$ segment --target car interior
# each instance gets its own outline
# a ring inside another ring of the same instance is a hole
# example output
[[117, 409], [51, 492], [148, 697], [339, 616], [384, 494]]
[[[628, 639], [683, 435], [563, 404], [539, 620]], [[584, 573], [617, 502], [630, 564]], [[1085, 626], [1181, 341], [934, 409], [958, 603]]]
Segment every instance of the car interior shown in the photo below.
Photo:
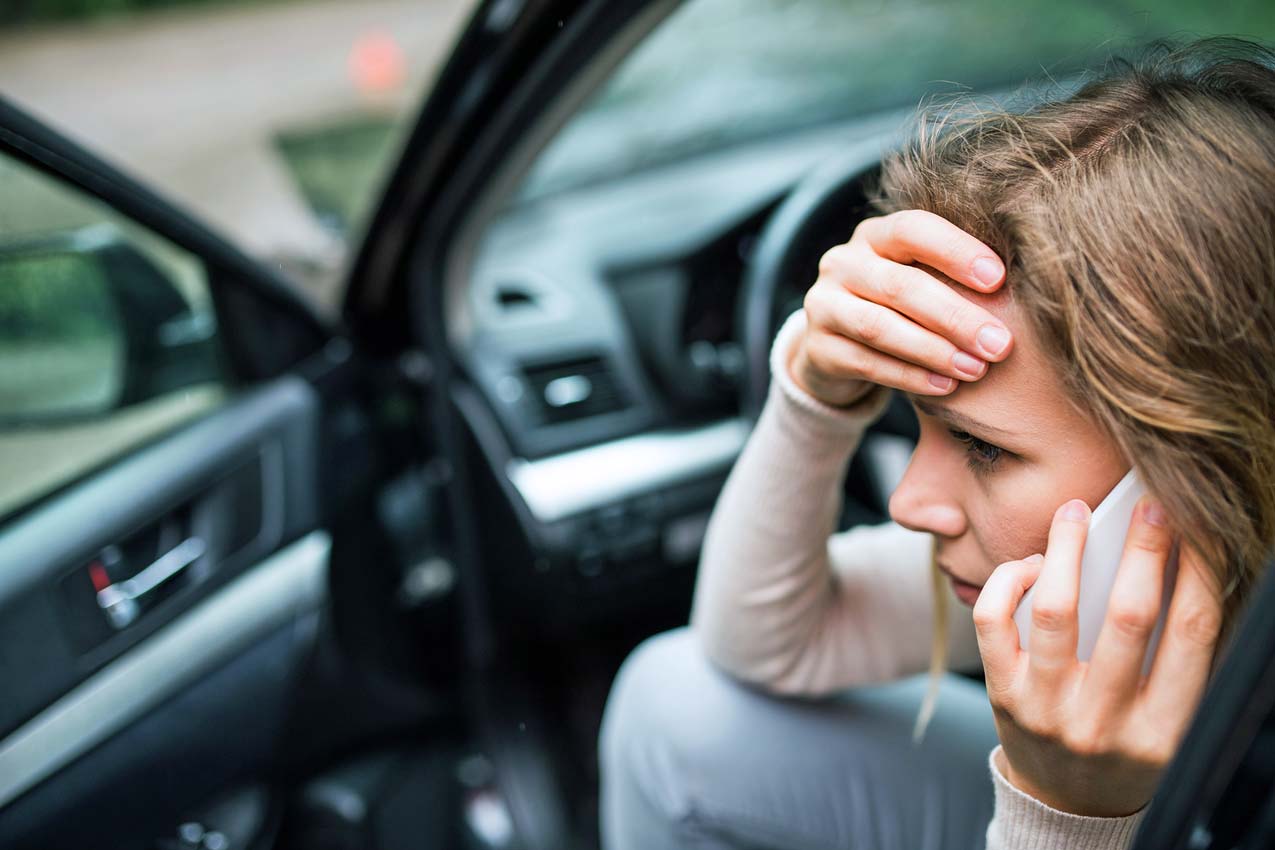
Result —
[[[814, 279], [820, 255], [870, 214], [877, 165], [904, 140], [916, 93], [832, 109], [848, 95], [833, 84], [801, 101], [773, 80], [741, 80], [727, 58], [752, 21], [719, 0], [481, 2], [403, 149], [349, 272], [343, 319], [324, 319], [282, 280], [128, 177], [0, 99], [0, 174], [21, 172], [37, 191], [66, 193], [76, 213], [59, 237], [0, 241], [0, 284], [23, 264], [55, 256], [80, 281], [65, 291], [127, 321], [91, 355], [123, 375], [117, 386], [0, 411], [0, 452], [37, 485], [0, 493], [0, 846], [16, 848], [599, 848], [597, 734], [610, 683], [626, 655], [646, 637], [687, 623], [700, 546], [715, 500], [766, 398], [770, 340]], [[1209, 724], [1196, 727], [1158, 805], [1178, 818], [1151, 846], [1261, 847], [1275, 835], [1270, 708], [1275, 701], [1274, 636], [1251, 618], [1247, 664], [1210, 692]], [[865, 438], [848, 471], [840, 527], [886, 521], [886, 501], [908, 461], [917, 424], [898, 398]], [[803, 17], [794, 4], [749, 2], [752, 15], [780, 7], [795, 39], [828, 29], [827, 3]], [[33, 375], [32, 387], [0, 378], [0, 398], [34, 398], [54, 380]], [[981, 92], [1009, 92], [1019, 66], [974, 78]], [[1202, 781], [1218, 791], [1192, 809], [1172, 795]]]

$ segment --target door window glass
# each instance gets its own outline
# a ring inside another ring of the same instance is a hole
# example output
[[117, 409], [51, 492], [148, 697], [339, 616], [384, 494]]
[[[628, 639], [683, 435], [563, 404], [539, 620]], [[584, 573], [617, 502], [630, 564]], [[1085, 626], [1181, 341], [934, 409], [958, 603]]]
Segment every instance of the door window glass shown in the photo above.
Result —
[[0, 298], [0, 516], [8, 515], [125, 452], [216, 406], [226, 393], [216, 332], [217, 324], [202, 263], [188, 253], [25, 164], [0, 156]]

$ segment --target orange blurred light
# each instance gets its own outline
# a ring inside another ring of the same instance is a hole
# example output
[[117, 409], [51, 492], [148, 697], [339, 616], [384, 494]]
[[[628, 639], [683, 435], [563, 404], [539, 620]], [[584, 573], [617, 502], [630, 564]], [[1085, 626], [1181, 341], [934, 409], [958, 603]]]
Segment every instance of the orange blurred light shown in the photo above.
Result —
[[357, 88], [364, 94], [373, 95], [387, 92], [400, 86], [406, 77], [406, 60], [403, 52], [394, 38], [386, 32], [368, 32], [357, 38], [350, 51], [348, 62], [348, 70]]

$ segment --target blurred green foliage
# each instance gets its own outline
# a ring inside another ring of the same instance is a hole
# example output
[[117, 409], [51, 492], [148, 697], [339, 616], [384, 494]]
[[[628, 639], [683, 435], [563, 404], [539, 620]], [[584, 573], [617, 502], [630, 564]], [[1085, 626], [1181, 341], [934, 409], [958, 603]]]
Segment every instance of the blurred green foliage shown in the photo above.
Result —
[[335, 232], [345, 234], [353, 224], [363, 221], [372, 201], [377, 197], [378, 181], [397, 141], [395, 122], [391, 118], [368, 116], [322, 126], [289, 131], [276, 136], [275, 143], [308, 204], [322, 224]]
[[278, 0], [4, 0], [0, 5], [0, 25], [13, 25], [84, 18], [106, 17], [173, 7], [204, 6], [270, 2]]

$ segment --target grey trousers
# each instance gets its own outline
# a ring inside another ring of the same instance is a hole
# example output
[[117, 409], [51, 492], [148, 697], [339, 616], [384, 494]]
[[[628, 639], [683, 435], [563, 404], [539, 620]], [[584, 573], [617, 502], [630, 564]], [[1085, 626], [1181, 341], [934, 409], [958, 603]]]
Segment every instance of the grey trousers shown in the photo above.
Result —
[[924, 675], [815, 700], [773, 697], [732, 679], [707, 662], [688, 628], [648, 638], [622, 665], [608, 699], [600, 734], [601, 824], [604, 850], [664, 850], [670, 848], [768, 848], [772, 850], [916, 850], [983, 847], [994, 798], [986, 760], [997, 739], [986, 694], [978, 683], [951, 674], [944, 679], [936, 713], [920, 746], [914, 746], [910, 735], [927, 682]]

